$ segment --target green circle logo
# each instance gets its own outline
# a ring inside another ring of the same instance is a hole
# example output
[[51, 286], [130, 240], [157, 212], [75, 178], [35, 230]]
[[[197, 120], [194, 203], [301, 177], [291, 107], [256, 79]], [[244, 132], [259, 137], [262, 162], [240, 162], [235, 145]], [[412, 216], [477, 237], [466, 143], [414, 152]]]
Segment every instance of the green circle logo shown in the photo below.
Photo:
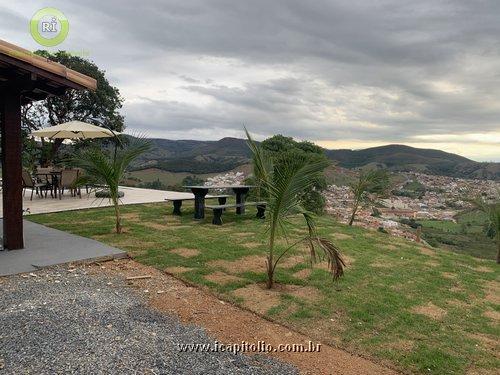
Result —
[[31, 19], [30, 24], [30, 32], [34, 40], [41, 45], [49, 47], [55, 46], [63, 42], [67, 36], [69, 31], [69, 22], [63, 13], [56, 8], [46, 7], [36, 12]]

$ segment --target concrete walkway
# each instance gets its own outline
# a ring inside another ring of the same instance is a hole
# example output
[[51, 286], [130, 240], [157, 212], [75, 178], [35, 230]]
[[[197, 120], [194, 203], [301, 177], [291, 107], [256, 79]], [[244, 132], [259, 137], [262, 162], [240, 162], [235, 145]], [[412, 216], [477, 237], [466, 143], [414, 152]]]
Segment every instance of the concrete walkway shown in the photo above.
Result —
[[[25, 248], [21, 250], [4, 251], [0, 251], [0, 276], [14, 275], [18, 273], [31, 272], [44, 267], [78, 261], [96, 259], [104, 257], [122, 257], [126, 256], [126, 252], [104, 244], [94, 240], [74, 235], [31, 222], [24, 221], [24, 230]], [[0, 219], [0, 232], [2, 232], [2, 222]]]
[[[95, 193], [85, 194], [85, 190], [82, 191], [82, 198], [76, 197], [72, 197], [68, 192], [59, 199], [50, 198], [50, 194], [47, 198], [41, 198], [35, 195], [32, 201], [30, 201], [31, 190], [27, 190], [23, 202], [23, 207], [25, 210], [29, 209], [29, 214], [35, 214], [56, 212], [81, 209], [111, 206], [109, 199], [95, 198]], [[123, 191], [125, 195], [121, 200], [123, 204], [137, 204], [146, 203], [163, 202], [167, 199], [194, 199], [194, 194], [185, 192], [166, 191], [128, 187], [120, 187], [120, 191]], [[2, 199], [0, 199], [0, 217], [3, 217], [2, 208]]]

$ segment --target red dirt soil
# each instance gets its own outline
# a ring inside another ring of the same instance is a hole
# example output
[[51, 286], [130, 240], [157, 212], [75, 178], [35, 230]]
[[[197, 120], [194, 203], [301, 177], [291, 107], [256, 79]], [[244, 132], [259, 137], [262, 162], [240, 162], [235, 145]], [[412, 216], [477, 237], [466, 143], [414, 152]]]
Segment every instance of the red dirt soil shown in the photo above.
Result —
[[[276, 347], [281, 344], [297, 344], [301, 343], [305, 345], [311, 340], [316, 345], [319, 341], [291, 330], [281, 325], [265, 319], [254, 313], [221, 300], [207, 290], [190, 286], [172, 276], [151, 267], [143, 265], [131, 260], [117, 260], [90, 266], [91, 272], [103, 272], [124, 277], [148, 275], [152, 278], [129, 280], [129, 284], [147, 297], [151, 306], [162, 312], [175, 315], [184, 323], [194, 324], [204, 327], [212, 337], [222, 343], [229, 344], [245, 342], [252, 343], [263, 341]], [[321, 343], [321, 353], [296, 353], [286, 352], [270, 353], [270, 355], [295, 366], [304, 374], [322, 374], [351, 375], [374, 374], [380, 375], [399, 374], [394, 370], [338, 348]]]

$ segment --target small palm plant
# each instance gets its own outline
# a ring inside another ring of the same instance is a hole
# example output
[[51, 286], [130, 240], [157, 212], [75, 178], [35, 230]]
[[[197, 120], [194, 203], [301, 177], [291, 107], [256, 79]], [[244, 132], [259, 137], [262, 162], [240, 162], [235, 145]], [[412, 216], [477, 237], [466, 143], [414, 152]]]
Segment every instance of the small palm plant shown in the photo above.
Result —
[[387, 190], [389, 183], [389, 176], [386, 170], [382, 169], [376, 169], [366, 172], [362, 172], [357, 180], [350, 185], [354, 195], [354, 201], [348, 226], [352, 226], [360, 205], [365, 201], [369, 201], [367, 193], [381, 194]]
[[133, 138], [125, 145], [119, 141], [120, 147], [115, 146], [114, 151], [105, 148], [91, 147], [80, 150], [72, 159], [73, 164], [83, 169], [85, 173], [79, 179], [78, 184], [82, 185], [105, 186], [109, 193], [109, 197], [114, 207], [116, 222], [116, 233], [122, 233], [120, 210], [120, 205], [119, 184], [123, 179], [125, 171], [132, 161], [150, 149], [150, 143], [140, 138]]
[[[278, 167], [273, 165], [272, 158], [265, 153], [260, 146], [255, 143], [245, 128], [249, 146], [253, 155], [254, 174], [259, 192], [267, 201], [268, 211], [268, 231], [269, 235], [268, 252], [266, 261], [267, 277], [266, 285], [269, 290], [273, 287], [275, 270], [278, 264], [289, 251], [299, 244], [307, 244], [310, 251], [311, 261], [315, 262], [319, 259], [318, 248], [326, 258], [334, 280], [342, 276], [345, 264], [336, 245], [327, 239], [319, 237], [316, 230], [314, 215], [303, 208], [299, 197], [306, 191], [312, 188], [317, 178], [328, 165], [328, 161], [306, 162], [297, 159], [282, 163]], [[280, 253], [276, 255], [276, 239], [281, 235], [287, 239], [287, 230], [288, 218], [298, 214], [302, 215], [309, 234], [293, 243]]]
[[[475, 207], [486, 214], [487, 218], [487, 227], [486, 232], [489, 238], [495, 238], [497, 246], [496, 263], [500, 265], [500, 201], [490, 202], [485, 201], [483, 198], [475, 198], [472, 202]], [[500, 190], [498, 194], [500, 197]]]

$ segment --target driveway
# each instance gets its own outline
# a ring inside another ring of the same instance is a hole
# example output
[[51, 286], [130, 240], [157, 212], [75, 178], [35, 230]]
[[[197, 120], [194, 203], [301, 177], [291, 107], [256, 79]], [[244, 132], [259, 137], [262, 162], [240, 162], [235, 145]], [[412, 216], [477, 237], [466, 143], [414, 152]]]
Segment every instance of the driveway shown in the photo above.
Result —
[[58, 267], [27, 274], [0, 278], [0, 363], [1, 373], [15, 374], [24, 373], [50, 374], [60, 373], [105, 374], [112, 373], [151, 374], [292, 374], [297, 372], [295, 368], [265, 356], [234, 354], [227, 352], [181, 352], [179, 344], [211, 344], [214, 349], [216, 344], [200, 326], [181, 324], [177, 318], [157, 312], [147, 305], [140, 292], [129, 287], [124, 279], [104, 274], [88, 274], [85, 267], [72, 268]]

